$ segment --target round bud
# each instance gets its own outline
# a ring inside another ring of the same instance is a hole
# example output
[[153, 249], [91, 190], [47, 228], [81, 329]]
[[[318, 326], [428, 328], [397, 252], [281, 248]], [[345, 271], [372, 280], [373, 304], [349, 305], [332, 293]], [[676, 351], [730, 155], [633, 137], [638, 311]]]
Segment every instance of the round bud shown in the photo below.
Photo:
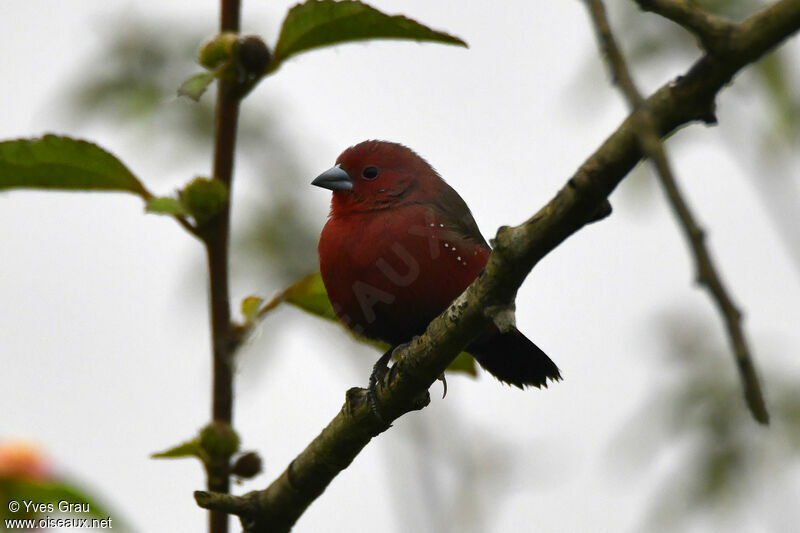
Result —
[[198, 53], [198, 62], [202, 65], [209, 69], [214, 69], [223, 63], [231, 60], [238, 47], [239, 42], [238, 37], [235, 33], [226, 32], [219, 35], [204, 45]]
[[271, 59], [271, 54], [269, 49], [263, 41], [257, 36], [245, 36], [240, 42], [238, 53], [239, 64], [250, 77], [256, 77], [261, 75], [266, 71]]
[[239, 449], [239, 437], [233, 428], [227, 423], [217, 421], [207, 425], [200, 431], [199, 440], [201, 446], [206, 452], [212, 460], [219, 459], [227, 460]]
[[231, 470], [231, 473], [243, 479], [251, 479], [260, 473], [262, 469], [262, 461], [259, 455], [255, 452], [250, 451], [241, 455], [235, 460]]
[[181, 201], [187, 208], [189, 212], [199, 225], [202, 225], [222, 209], [227, 199], [227, 189], [222, 181], [199, 177], [191, 181], [179, 194]]

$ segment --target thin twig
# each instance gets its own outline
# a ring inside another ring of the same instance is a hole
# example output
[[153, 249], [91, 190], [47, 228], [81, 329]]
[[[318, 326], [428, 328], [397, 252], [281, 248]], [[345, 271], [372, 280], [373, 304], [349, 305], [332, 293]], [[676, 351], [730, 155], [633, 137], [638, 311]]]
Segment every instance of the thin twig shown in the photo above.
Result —
[[[698, 282], [706, 288], [719, 310], [726, 325], [740, 375], [747, 404], [755, 419], [760, 423], [767, 424], [769, 417], [756, 372], [741, 323], [741, 314], [733, 303], [718, 274], [704, 241], [704, 234], [687, 204], [678, 186], [648, 107], [635, 85], [624, 58], [616, 43], [610, 28], [602, 0], [586, 0], [605, 57], [613, 74], [613, 78], [624, 94], [632, 111], [638, 111], [639, 120], [637, 134], [643, 153], [651, 160], [667, 194], [668, 198], [694, 254]], [[681, 2], [651, 2], [655, 4], [681, 4]]]
[[[216, 422], [233, 423], [233, 358], [235, 346], [230, 307], [228, 263], [228, 248], [230, 224], [230, 200], [232, 192], [234, 153], [240, 101], [232, 82], [220, 78], [218, 85], [215, 124], [213, 177], [223, 182], [229, 192], [224, 205], [208, 224], [209, 231], [204, 235], [208, 262], [213, 354], [212, 420]], [[207, 468], [207, 486], [209, 490], [221, 493], [229, 493], [230, 485], [229, 463], [225, 460], [209, 464]], [[220, 32], [238, 32], [240, 24], [240, 0], [221, 0]], [[209, 519], [209, 532], [214, 533], [228, 533], [228, 515], [220, 511], [211, 511]]]
[[707, 51], [713, 53], [722, 53], [727, 46], [730, 36], [735, 25], [702, 9], [688, 0], [635, 0], [642, 10], [656, 13], [674, 22], [695, 35]]
[[187, 231], [196, 237], [200, 238], [196, 227], [185, 217], [181, 215], [174, 215], [173, 218]]

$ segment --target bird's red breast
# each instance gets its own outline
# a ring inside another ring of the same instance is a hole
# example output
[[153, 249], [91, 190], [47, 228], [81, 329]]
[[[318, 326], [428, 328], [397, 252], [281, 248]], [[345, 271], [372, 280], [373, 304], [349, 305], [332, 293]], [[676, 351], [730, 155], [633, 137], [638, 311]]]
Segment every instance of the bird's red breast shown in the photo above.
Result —
[[321, 273], [331, 301], [340, 319], [356, 332], [396, 344], [406, 341], [419, 332], [475, 279], [488, 260], [489, 250], [463, 200], [421, 157], [402, 145], [377, 141], [367, 141], [344, 151], [328, 174], [335, 186], [329, 219], [320, 237], [319, 250]]
[[321, 273], [333, 306], [342, 321], [357, 332], [395, 344], [405, 342], [418, 333], [472, 282], [488, 261], [489, 249], [481, 240], [466, 237], [432, 206], [418, 203], [409, 203], [385, 209], [339, 215], [334, 210], [321, 235], [319, 249]]

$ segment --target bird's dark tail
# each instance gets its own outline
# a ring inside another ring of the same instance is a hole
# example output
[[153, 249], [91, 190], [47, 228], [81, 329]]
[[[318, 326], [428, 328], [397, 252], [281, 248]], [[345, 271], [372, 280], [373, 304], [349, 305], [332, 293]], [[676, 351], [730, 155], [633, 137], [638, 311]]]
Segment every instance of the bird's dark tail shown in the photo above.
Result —
[[467, 349], [486, 370], [501, 381], [522, 388], [526, 386], [547, 387], [547, 379], [555, 381], [561, 380], [560, 371], [553, 361], [527, 337], [514, 328], [511, 332], [503, 334], [496, 332], [480, 337], [470, 345]]

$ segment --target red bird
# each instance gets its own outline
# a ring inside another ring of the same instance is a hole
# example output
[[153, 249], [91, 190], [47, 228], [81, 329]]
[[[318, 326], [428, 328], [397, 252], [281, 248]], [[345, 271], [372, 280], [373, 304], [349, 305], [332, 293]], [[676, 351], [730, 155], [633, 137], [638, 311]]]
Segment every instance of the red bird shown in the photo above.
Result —
[[[316, 178], [311, 184], [333, 191], [329, 218], [322, 232], [318, 248], [322, 278], [332, 305], [341, 321], [356, 333], [397, 346], [424, 332], [429, 322], [443, 311], [479, 274], [486, 265], [491, 251], [464, 201], [425, 160], [403, 145], [381, 141], [366, 141], [345, 150], [336, 161], [336, 165]], [[503, 334], [492, 325], [466, 348], [485, 369], [502, 381], [519, 387], [547, 385], [547, 379], [561, 380], [558, 368], [543, 351], [516, 329]]]

